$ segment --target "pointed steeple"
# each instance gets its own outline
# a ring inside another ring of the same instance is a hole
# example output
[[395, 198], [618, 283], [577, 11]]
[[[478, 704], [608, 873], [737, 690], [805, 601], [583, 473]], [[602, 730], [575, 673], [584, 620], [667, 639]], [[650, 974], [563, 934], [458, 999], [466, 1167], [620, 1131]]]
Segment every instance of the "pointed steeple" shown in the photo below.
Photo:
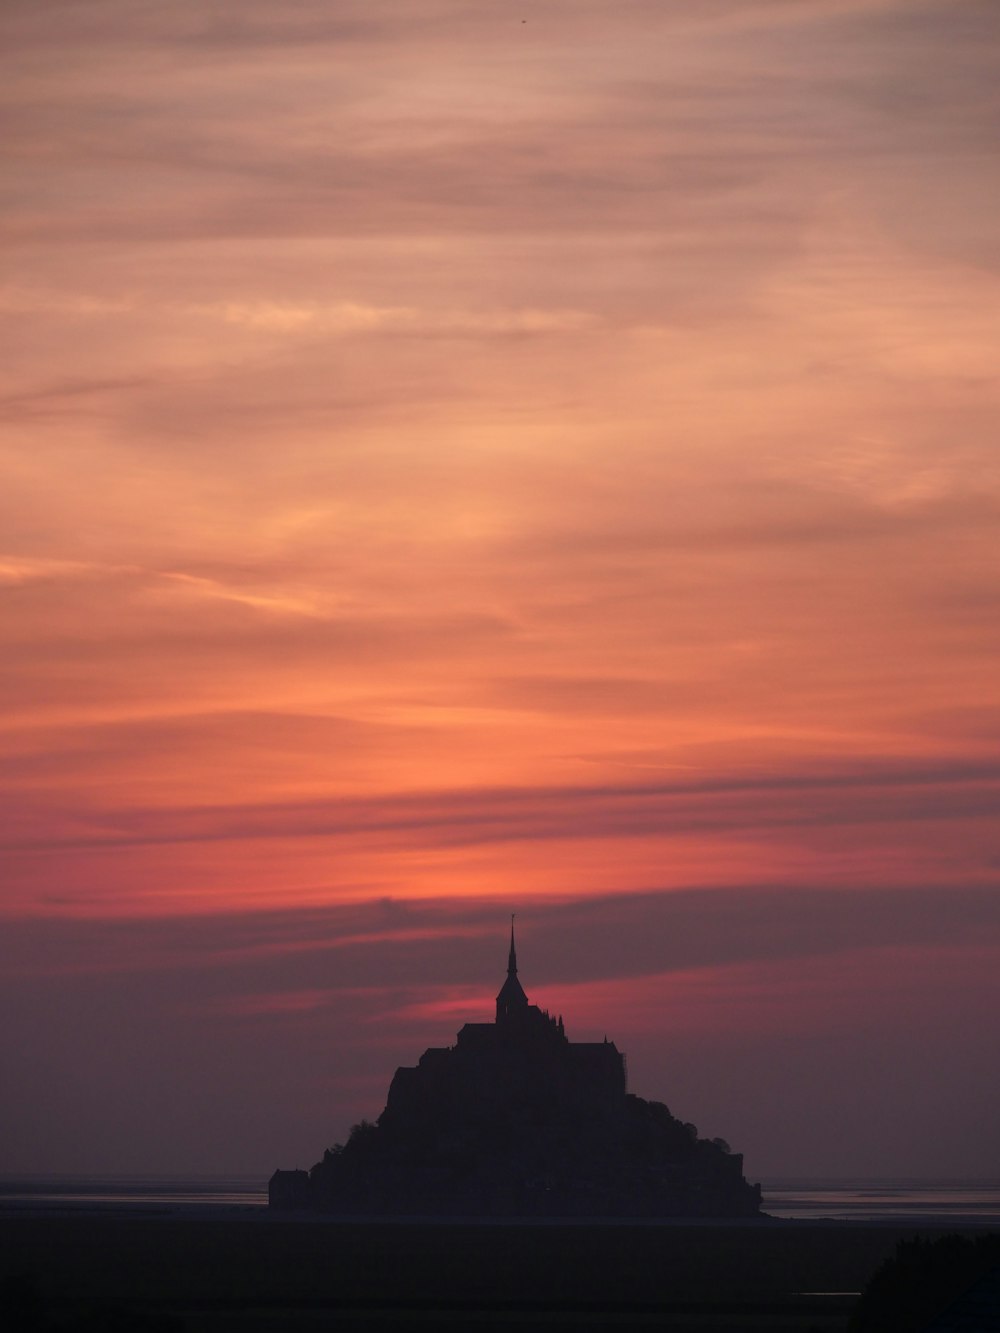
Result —
[[507, 977], [497, 997], [496, 1008], [496, 1023], [501, 1024], [515, 1020], [527, 1012], [529, 1001], [517, 977], [517, 966], [513, 924], [514, 918], [512, 913], [511, 924], [511, 935]]

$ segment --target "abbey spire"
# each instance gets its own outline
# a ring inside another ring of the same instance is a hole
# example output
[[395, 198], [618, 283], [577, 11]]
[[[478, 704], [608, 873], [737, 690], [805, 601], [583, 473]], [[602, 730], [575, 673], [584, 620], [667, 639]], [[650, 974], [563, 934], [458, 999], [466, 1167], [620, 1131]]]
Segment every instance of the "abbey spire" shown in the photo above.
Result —
[[517, 977], [517, 966], [513, 919], [512, 914], [511, 923], [511, 935], [507, 977], [496, 999], [496, 1024], [506, 1024], [523, 1017], [529, 1009], [528, 999]]

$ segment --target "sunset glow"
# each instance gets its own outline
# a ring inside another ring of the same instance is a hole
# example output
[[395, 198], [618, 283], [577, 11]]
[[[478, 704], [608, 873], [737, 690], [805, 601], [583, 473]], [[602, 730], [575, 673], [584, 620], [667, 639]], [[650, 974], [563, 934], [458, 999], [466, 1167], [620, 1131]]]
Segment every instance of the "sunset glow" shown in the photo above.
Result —
[[[974, 0], [543, 0], [520, 11], [472, 0], [302, 0], [292, 5], [7, 0], [4, 10], [6, 340], [0, 502], [3, 1058], [21, 1092], [2, 1111], [8, 1170], [60, 1169], [207, 1162], [252, 1169], [317, 1153], [359, 1115], [377, 1115], [392, 1069], [484, 1012], [501, 978], [508, 913], [520, 913], [524, 986], [580, 1033], [607, 1028], [630, 1053], [633, 1081], [746, 1152], [748, 1170], [911, 1168], [931, 1151], [946, 1065], [956, 1121], [940, 1172], [997, 1171], [995, 1053], [980, 1018], [1000, 1001], [1000, 702], [997, 64], [1000, 9]], [[775, 1130], [768, 1104], [842, 1119], [849, 1094], [862, 1101], [844, 1142]], [[268, 1084], [234, 1140], [211, 1099], [249, 1099], [257, 1078]], [[120, 1073], [172, 1086], [169, 1116]], [[909, 1120], [888, 1149], [884, 1127], [905, 1100]], [[61, 1122], [73, 1089], [77, 1137]]]

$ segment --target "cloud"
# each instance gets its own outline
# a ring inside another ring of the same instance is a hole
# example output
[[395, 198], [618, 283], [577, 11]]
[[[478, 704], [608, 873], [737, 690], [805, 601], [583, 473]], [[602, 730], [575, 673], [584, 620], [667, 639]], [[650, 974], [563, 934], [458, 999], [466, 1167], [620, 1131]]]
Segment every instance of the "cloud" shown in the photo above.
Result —
[[[782, 828], [799, 831], [855, 825], [993, 818], [997, 808], [1000, 769], [994, 761], [885, 764], [752, 773], [697, 776], [657, 782], [458, 790], [241, 805], [145, 809], [121, 803], [105, 811], [92, 807], [86, 814], [86, 832], [79, 826], [60, 832], [54, 824], [43, 839], [8, 834], [3, 844], [10, 851], [49, 853], [57, 850], [199, 842], [314, 838], [359, 840], [397, 838], [411, 846], [477, 844], [521, 840], [532, 842], [572, 838], [641, 838]], [[43, 805], [37, 823], [57, 817]]]
[[[173, 972], [189, 975], [197, 993], [242, 997], [261, 995], [261, 1004], [278, 1009], [285, 994], [291, 1011], [302, 994], [318, 1002], [337, 992], [367, 992], [374, 1003], [379, 992], [488, 988], [506, 958], [502, 937], [510, 901], [493, 898], [462, 900], [451, 897], [142, 919], [63, 920], [57, 917], [9, 917], [4, 921], [9, 975], [81, 975], [122, 971]], [[522, 973], [543, 990], [753, 963], [836, 956], [869, 949], [975, 946], [997, 925], [997, 886], [993, 882], [967, 887], [928, 884], [889, 888], [860, 884], [850, 891], [820, 885], [772, 886], [751, 883], [702, 889], [625, 892], [532, 902], [518, 915]]]
[[306, 331], [348, 335], [359, 334], [460, 337], [524, 336], [585, 331], [598, 321], [587, 311], [531, 309], [504, 311], [424, 311], [411, 307], [381, 307], [344, 303], [332, 306], [310, 305], [278, 305], [259, 303], [251, 305], [230, 304], [206, 311], [227, 321], [270, 332], [289, 333]]

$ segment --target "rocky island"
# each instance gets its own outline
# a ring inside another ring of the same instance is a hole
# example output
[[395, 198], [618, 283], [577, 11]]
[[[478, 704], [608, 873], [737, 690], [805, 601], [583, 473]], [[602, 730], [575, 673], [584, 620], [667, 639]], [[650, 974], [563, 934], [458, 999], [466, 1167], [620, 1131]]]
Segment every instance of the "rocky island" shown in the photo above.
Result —
[[452, 1047], [427, 1049], [415, 1067], [399, 1067], [392, 1080], [385, 1109], [376, 1122], [355, 1125], [346, 1144], [333, 1146], [310, 1171], [276, 1171], [268, 1184], [271, 1209], [311, 1210], [348, 1216], [615, 1217], [753, 1217], [760, 1214], [761, 1191], [743, 1177], [742, 1158], [720, 1139], [700, 1139], [694, 1126], [677, 1120], [664, 1105], [627, 1092], [625, 1058], [613, 1042], [581, 1043], [568, 1040], [562, 1021], [530, 1003], [519, 980], [512, 929], [507, 976], [498, 995], [494, 1023], [465, 1023]]

